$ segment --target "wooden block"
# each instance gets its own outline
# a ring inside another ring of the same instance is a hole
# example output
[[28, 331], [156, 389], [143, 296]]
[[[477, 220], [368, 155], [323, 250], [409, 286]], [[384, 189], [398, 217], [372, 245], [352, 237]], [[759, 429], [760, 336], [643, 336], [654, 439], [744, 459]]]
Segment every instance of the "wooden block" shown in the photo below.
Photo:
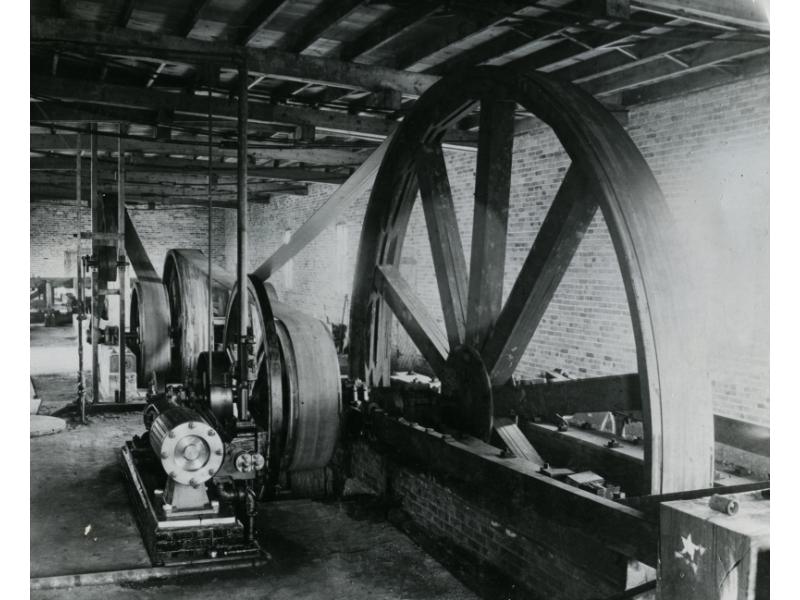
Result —
[[770, 501], [756, 492], [733, 495], [739, 504], [738, 514], [731, 516], [714, 510], [709, 506], [708, 498], [663, 503], [661, 507], [659, 594], [660, 600], [756, 600], [757, 579], [769, 578], [768, 560], [764, 561], [765, 553], [769, 552], [769, 523]]

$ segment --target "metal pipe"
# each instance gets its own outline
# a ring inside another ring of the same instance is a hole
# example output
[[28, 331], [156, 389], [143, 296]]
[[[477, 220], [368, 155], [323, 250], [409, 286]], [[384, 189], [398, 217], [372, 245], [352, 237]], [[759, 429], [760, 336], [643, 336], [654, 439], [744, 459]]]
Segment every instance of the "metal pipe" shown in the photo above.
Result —
[[[98, 278], [98, 271], [95, 253], [95, 244], [92, 243], [92, 303], [91, 326], [92, 354], [92, 402], [96, 404], [99, 400], [99, 357], [98, 353], [99, 337], [100, 304]], [[92, 232], [94, 233], [99, 223], [98, 188], [97, 139], [97, 126], [94, 122], [91, 126], [90, 147], [90, 195], [92, 226]]]
[[212, 226], [213, 212], [212, 189], [212, 153], [213, 149], [212, 140], [212, 107], [211, 74], [212, 67], [208, 64], [208, 121], [207, 125], [208, 133], [208, 179], [207, 183], [208, 205], [208, 276], [207, 280], [208, 290], [208, 359], [207, 376], [208, 386], [206, 392], [210, 400], [213, 378], [214, 328], [213, 319], [214, 315], [213, 306], [212, 243]]
[[245, 59], [239, 67], [238, 81], [240, 85], [238, 103], [237, 187], [237, 262], [239, 305], [239, 329], [238, 352], [239, 361], [238, 386], [238, 416], [240, 420], [246, 420], [248, 411], [248, 333], [248, 309], [247, 276], [248, 272], [247, 231], [248, 208], [247, 203], [247, 137], [248, 115], [248, 69]]
[[119, 394], [116, 402], [126, 403], [126, 360], [125, 326], [126, 316], [125, 312], [126, 306], [126, 284], [125, 280], [126, 270], [126, 260], [124, 235], [125, 229], [125, 162], [122, 137], [123, 129], [123, 124], [119, 123], [119, 130], [120, 135], [117, 140], [118, 162], [117, 169], [118, 173], [117, 184], [118, 189], [117, 198], [117, 226], [119, 237], [117, 241], [117, 264], [119, 284]]
[[84, 308], [84, 284], [81, 253], [82, 213], [82, 200], [81, 179], [82, 175], [81, 136], [79, 133], [77, 139], [76, 162], [76, 188], [77, 222], [76, 263], [77, 279], [76, 290], [78, 309], [77, 321], [78, 353], [78, 379], [77, 398], [80, 411], [81, 424], [86, 424], [85, 411], [85, 404], [83, 346], [83, 321], [85, 317]]

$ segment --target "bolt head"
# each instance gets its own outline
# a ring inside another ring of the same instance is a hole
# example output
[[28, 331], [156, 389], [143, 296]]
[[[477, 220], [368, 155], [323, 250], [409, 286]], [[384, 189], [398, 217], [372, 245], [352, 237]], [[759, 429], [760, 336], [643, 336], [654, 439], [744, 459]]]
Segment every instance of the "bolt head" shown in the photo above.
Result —
[[173, 438], [175, 438], [175, 434], [174, 431], [170, 431], [168, 434], [168, 437]]
[[207, 433], [208, 436], [210, 437], [214, 437], [216, 434], [215, 430], [211, 429], [209, 429]]
[[163, 450], [160, 454], [161, 458], [164, 459], [168, 458], [168, 453], [164, 451]]
[[191, 421], [189, 421], [188, 424], [188, 428], [190, 429], [194, 429], [195, 427], [195, 423]]

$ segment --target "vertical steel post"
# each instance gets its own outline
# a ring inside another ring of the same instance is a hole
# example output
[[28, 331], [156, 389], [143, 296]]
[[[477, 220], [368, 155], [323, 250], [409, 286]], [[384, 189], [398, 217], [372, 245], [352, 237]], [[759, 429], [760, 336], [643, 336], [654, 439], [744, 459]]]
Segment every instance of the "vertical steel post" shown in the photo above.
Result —
[[208, 64], [208, 121], [207, 125], [208, 145], [208, 178], [207, 185], [208, 207], [208, 300], [208, 366], [207, 370], [208, 384], [206, 392], [210, 397], [213, 378], [214, 327], [213, 319], [214, 315], [213, 304], [213, 295], [212, 232], [213, 207], [212, 200], [212, 112], [211, 108], [212, 98], [212, 66]]
[[[92, 272], [92, 303], [91, 326], [92, 352], [92, 403], [99, 403], [99, 357], [98, 353], [99, 339], [99, 327], [101, 307], [99, 292], [97, 258], [95, 251], [97, 245], [92, 242], [92, 257], [93, 261]], [[92, 234], [99, 227], [98, 180], [97, 147], [97, 125], [92, 123], [90, 142], [90, 196], [92, 223]]]
[[248, 72], [246, 60], [239, 66], [238, 131], [237, 162], [237, 259], [239, 310], [240, 315], [238, 353], [239, 360], [238, 387], [238, 405], [239, 419], [244, 420], [248, 414], [248, 380], [249, 374], [248, 363], [249, 357], [247, 340], [249, 319], [248, 312], [247, 274], [248, 270], [247, 235], [248, 208], [247, 201], [247, 159], [248, 91]]
[[84, 310], [84, 282], [82, 269], [81, 244], [83, 228], [82, 223], [82, 192], [81, 188], [82, 180], [82, 153], [81, 148], [82, 140], [79, 133], [77, 139], [76, 162], [76, 193], [77, 215], [76, 269], [77, 275], [76, 294], [78, 307], [77, 324], [78, 350], [78, 382], [77, 397], [81, 418], [81, 423], [86, 424], [85, 411], [83, 344], [83, 321], [85, 317]]
[[122, 139], [123, 131], [123, 123], [120, 122], [117, 149], [118, 153], [117, 178], [117, 229], [118, 233], [117, 246], [117, 270], [119, 282], [118, 288], [119, 293], [119, 390], [117, 402], [126, 403], [126, 346], [125, 339], [126, 307], [126, 284], [125, 280], [126, 272], [125, 233], [125, 162]]

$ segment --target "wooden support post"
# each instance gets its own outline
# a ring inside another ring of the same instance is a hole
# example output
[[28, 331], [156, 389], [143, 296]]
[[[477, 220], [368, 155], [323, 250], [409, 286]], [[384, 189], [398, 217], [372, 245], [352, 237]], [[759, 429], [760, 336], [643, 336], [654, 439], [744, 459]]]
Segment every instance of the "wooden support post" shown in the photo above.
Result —
[[[208, 356], [207, 377], [208, 385], [206, 392], [210, 396], [211, 391], [210, 387], [213, 380], [214, 327], [213, 291], [212, 236], [213, 207], [212, 188], [213, 181], [212, 160], [213, 149], [212, 138], [212, 96], [211, 85], [208, 89], [208, 119], [207, 124], [208, 146], [208, 163], [207, 184], [208, 206], [208, 270], [207, 281], [209, 302], [207, 315], [208, 321]], [[210, 64], [207, 68], [209, 79], [213, 68]]]
[[117, 140], [118, 144], [117, 203], [117, 226], [119, 237], [117, 241], [117, 262], [119, 286], [119, 390], [117, 402], [126, 403], [126, 351], [125, 334], [126, 308], [125, 297], [126, 291], [125, 276], [126, 272], [125, 231], [125, 161], [123, 149], [123, 124], [119, 123], [119, 130], [120, 135]]

